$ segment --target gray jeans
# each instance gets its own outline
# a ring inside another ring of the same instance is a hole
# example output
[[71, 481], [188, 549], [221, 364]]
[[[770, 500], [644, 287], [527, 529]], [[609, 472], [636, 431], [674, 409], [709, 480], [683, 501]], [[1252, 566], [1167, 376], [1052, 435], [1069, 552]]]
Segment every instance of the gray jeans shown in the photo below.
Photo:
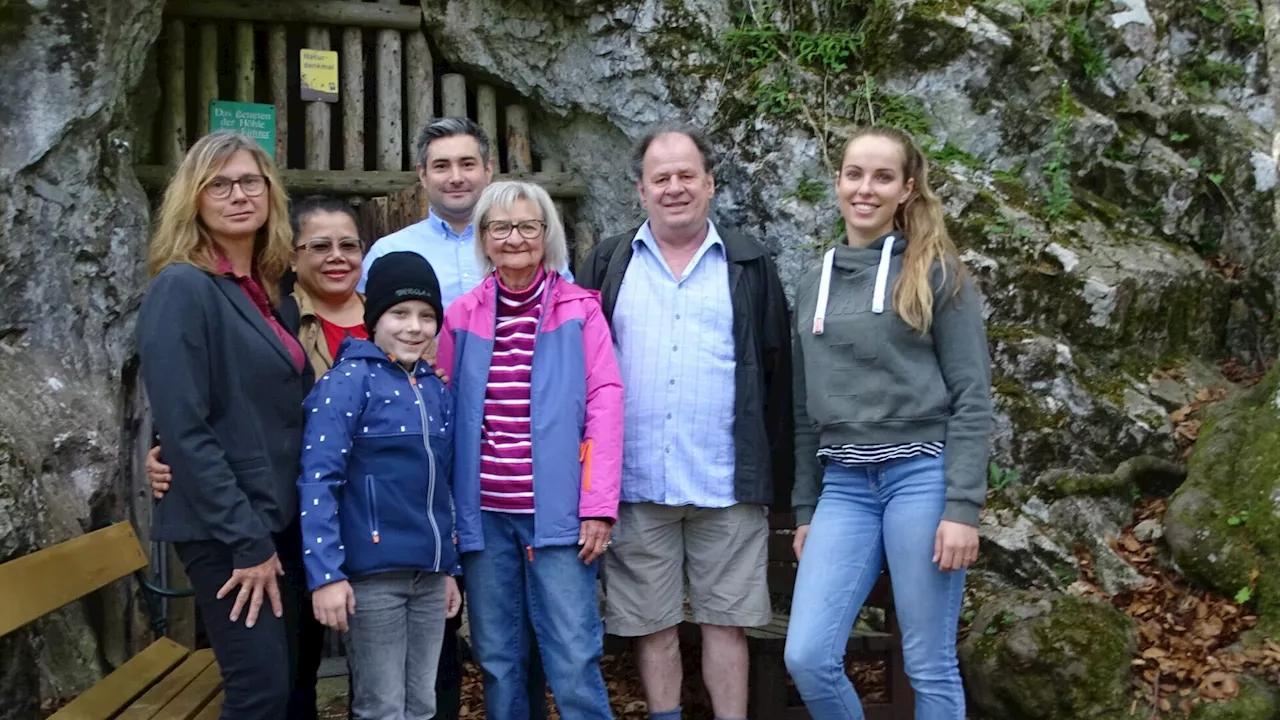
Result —
[[446, 574], [414, 571], [396, 571], [365, 576], [351, 580], [357, 606], [346, 637], [352, 683], [352, 717], [356, 720], [428, 720], [436, 714], [435, 684], [445, 622], [446, 600]]

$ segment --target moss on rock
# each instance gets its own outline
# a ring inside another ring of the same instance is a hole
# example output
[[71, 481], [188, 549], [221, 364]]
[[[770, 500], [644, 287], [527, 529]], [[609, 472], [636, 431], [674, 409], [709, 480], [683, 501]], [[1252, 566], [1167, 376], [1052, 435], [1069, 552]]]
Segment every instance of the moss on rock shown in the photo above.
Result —
[[1003, 593], [984, 604], [973, 621], [969, 637], [960, 648], [961, 665], [967, 688], [975, 706], [990, 717], [1015, 717], [1030, 720], [1076, 720], [1080, 718], [1121, 717], [1129, 705], [1129, 666], [1136, 647], [1131, 620], [1108, 604], [1085, 598], [1018, 591]]
[[1199, 704], [1190, 716], [1192, 720], [1274, 720], [1280, 717], [1280, 696], [1276, 687], [1256, 677], [1245, 676], [1240, 678], [1240, 690], [1238, 696], [1229, 701], [1221, 703], [1215, 702]]
[[1188, 468], [1188, 479], [1174, 496], [1167, 514], [1167, 539], [1181, 568], [1195, 579], [1230, 596], [1251, 585], [1262, 631], [1272, 634], [1280, 632], [1280, 440], [1280, 409], [1277, 394], [1280, 389], [1280, 366], [1275, 367], [1260, 384], [1212, 409], [1202, 429]]

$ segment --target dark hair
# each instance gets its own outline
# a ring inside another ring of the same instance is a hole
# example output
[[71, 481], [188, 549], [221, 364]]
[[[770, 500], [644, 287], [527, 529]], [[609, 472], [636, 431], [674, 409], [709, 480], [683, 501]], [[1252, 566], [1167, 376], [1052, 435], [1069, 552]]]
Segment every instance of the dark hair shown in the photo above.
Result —
[[[301, 198], [290, 203], [290, 222], [294, 235], [296, 246], [296, 238], [301, 232], [302, 226], [308, 217], [317, 212], [338, 213], [347, 215], [351, 219], [359, 234], [361, 222], [355, 208], [345, 201], [333, 197], [314, 195]], [[364, 238], [360, 238], [362, 247], [366, 244]]]
[[425, 166], [427, 162], [427, 152], [429, 144], [434, 140], [463, 135], [468, 135], [475, 138], [479, 146], [482, 162], [487, 166], [490, 161], [490, 149], [489, 138], [482, 128], [474, 121], [465, 117], [447, 117], [437, 119], [427, 124], [420, 132], [417, 143], [418, 147], [418, 163]]
[[687, 136], [693, 143], [701, 155], [704, 172], [711, 173], [714, 165], [710, 144], [700, 130], [687, 125], [677, 124], [664, 124], [648, 132], [638, 141], [633, 150], [631, 161], [631, 169], [634, 180], [639, 181], [643, 176], [643, 163], [648, 150], [652, 144], [658, 137], [668, 134], [677, 134]]

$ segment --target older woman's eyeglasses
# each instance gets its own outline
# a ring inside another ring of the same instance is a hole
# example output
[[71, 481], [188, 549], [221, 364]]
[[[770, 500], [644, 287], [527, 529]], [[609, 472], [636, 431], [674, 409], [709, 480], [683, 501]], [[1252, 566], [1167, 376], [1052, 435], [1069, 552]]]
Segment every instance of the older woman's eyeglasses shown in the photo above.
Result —
[[[333, 241], [326, 239], [316, 239], [295, 245], [295, 250], [304, 251], [313, 256], [320, 257], [326, 257], [330, 255], [335, 245]], [[342, 255], [349, 257], [361, 257], [363, 253], [362, 247], [359, 241], [354, 239], [344, 239], [337, 242], [337, 248]]]
[[500, 240], [508, 238], [514, 230], [518, 231], [519, 235], [526, 239], [537, 239], [547, 225], [543, 221], [530, 219], [517, 222], [501, 221], [492, 221], [485, 224], [485, 229], [489, 237]]
[[213, 199], [224, 199], [230, 196], [235, 185], [239, 185], [245, 196], [250, 197], [257, 197], [264, 193], [268, 185], [268, 180], [265, 176], [257, 174], [249, 174], [233, 180], [222, 176], [215, 177], [206, 185], [205, 190]]

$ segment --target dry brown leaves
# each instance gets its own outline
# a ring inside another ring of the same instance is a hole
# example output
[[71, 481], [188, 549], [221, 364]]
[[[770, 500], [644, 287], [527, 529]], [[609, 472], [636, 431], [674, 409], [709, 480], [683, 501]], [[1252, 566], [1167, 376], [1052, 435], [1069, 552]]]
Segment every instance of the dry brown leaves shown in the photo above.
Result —
[[1249, 387], [1260, 381], [1269, 369], [1274, 360], [1270, 360], [1261, 368], [1242, 364], [1237, 358], [1233, 357], [1220, 361], [1219, 368], [1223, 375], [1230, 381], [1244, 387]]
[[1183, 451], [1184, 458], [1189, 457], [1191, 448], [1198, 436], [1203, 421], [1195, 416], [1204, 406], [1220, 401], [1228, 395], [1228, 389], [1220, 387], [1198, 389], [1191, 403], [1176, 410], [1169, 415], [1174, 428], [1174, 440]]
[[1245, 267], [1240, 263], [1231, 260], [1221, 253], [1205, 256], [1205, 263], [1216, 273], [1222, 277], [1229, 280], [1241, 278], [1245, 273]]
[[[1198, 703], [1230, 700], [1239, 692], [1237, 674], [1247, 671], [1280, 677], [1280, 646], [1267, 641], [1265, 648], [1243, 651], [1232, 647], [1243, 632], [1256, 626], [1257, 618], [1231, 599], [1192, 588], [1156, 561], [1157, 547], [1134, 538], [1131, 526], [1115, 543], [1114, 548], [1146, 578], [1144, 586], [1111, 598], [1112, 603], [1136, 621], [1139, 649], [1133, 660], [1133, 699], [1131, 712], [1140, 707], [1158, 708], [1159, 712], [1189, 714]], [[1158, 499], [1141, 504], [1135, 511], [1134, 523], [1151, 518], [1162, 519], [1166, 508], [1166, 500]]]

